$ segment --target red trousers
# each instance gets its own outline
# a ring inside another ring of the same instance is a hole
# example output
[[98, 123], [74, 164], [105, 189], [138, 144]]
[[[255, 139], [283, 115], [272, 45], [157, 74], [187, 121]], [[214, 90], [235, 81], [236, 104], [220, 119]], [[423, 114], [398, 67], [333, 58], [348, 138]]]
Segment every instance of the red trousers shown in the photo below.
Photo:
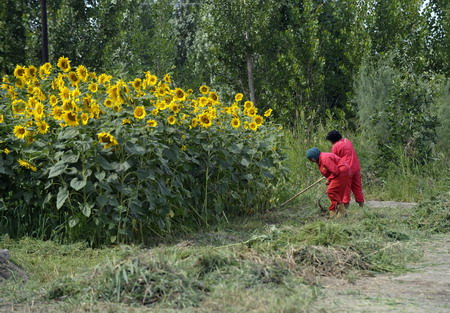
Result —
[[330, 184], [328, 186], [327, 190], [327, 194], [329, 198], [331, 203], [328, 209], [331, 210], [335, 210], [338, 204], [343, 203], [342, 199], [344, 198], [345, 192], [350, 180], [350, 171], [348, 170], [349, 171], [341, 172], [339, 176], [331, 180]]
[[361, 178], [360, 171], [354, 173], [352, 173], [350, 177], [349, 182], [345, 191], [342, 201], [344, 203], [349, 203], [351, 198], [351, 192], [353, 192], [356, 202], [360, 203], [365, 201], [364, 200], [364, 195], [363, 197]]

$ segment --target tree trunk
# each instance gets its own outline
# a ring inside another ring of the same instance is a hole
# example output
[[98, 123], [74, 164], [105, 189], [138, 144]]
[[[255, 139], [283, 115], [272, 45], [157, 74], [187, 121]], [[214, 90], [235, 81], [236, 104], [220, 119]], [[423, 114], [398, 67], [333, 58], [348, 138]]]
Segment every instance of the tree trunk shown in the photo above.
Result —
[[48, 44], [48, 33], [47, 12], [47, 5], [46, 0], [41, 0], [41, 16], [42, 36], [42, 62], [43, 64], [49, 61]]
[[248, 83], [250, 95], [250, 99], [256, 106], [256, 101], [254, 83], [254, 78], [253, 71], [254, 63], [254, 59], [252, 55], [248, 55], [250, 56], [247, 56], [247, 73]]

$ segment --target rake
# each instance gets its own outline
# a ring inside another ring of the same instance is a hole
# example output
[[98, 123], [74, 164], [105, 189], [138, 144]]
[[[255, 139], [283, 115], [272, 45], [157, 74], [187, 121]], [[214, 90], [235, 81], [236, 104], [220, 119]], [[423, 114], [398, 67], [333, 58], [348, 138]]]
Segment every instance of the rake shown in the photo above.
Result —
[[275, 208], [281, 208], [283, 207], [292, 201], [299, 196], [307, 191], [321, 182], [326, 178], [324, 177], [322, 177], [311, 185], [302, 190], [293, 196], [283, 203], [277, 207]]

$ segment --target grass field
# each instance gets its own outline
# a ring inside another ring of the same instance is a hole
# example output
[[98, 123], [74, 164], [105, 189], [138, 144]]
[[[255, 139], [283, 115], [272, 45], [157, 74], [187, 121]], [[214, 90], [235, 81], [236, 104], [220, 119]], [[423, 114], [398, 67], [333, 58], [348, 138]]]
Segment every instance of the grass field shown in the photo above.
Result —
[[17, 280], [0, 284], [0, 308], [5, 312], [230, 312], [296, 312], [312, 309], [324, 293], [319, 277], [336, 277], [352, 282], [370, 274], [379, 272], [400, 273], [407, 271], [406, 264], [421, 260], [421, 243], [438, 233], [449, 232], [449, 193], [433, 200], [426, 201], [411, 209], [350, 207], [348, 217], [340, 220], [331, 221], [320, 215], [311, 196], [304, 197], [288, 208], [233, 218], [225, 222], [198, 231], [156, 240], [153, 247], [121, 246], [92, 249], [81, 244], [63, 245], [31, 239], [12, 240], [5, 236], [0, 241], [0, 247], [9, 249], [15, 262], [22, 265], [30, 275], [30, 280], [25, 284]]

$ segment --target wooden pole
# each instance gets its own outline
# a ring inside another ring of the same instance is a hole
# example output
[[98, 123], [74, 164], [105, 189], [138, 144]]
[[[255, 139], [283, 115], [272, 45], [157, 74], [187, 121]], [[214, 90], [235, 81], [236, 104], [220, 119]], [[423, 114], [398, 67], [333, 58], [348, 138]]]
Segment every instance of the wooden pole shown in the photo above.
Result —
[[282, 208], [283, 207], [287, 204], [289, 203], [300, 195], [302, 194], [316, 185], [325, 179], [325, 177], [323, 177], [321, 178], [311, 185], [302, 190], [296, 194], [279, 206], [278, 207], [278, 208]]
[[42, 64], [43, 64], [49, 61], [48, 44], [48, 33], [47, 12], [47, 1], [45, 0], [41, 0], [41, 16], [42, 36]]

